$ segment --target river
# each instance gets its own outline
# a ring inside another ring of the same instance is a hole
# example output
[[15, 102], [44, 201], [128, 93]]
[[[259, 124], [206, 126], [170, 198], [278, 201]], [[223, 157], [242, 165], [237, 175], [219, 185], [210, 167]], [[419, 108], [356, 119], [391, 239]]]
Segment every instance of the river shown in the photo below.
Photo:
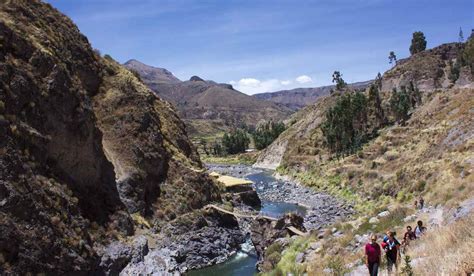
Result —
[[[226, 261], [220, 264], [188, 272], [186, 275], [193, 276], [242, 276], [253, 275], [257, 272], [256, 268], [257, 258], [250, 239], [244, 244], [242, 245], [242, 249]], [[240, 169], [244, 168], [249, 172], [244, 176], [240, 176], [249, 180], [253, 181], [256, 189], [259, 194], [270, 189], [276, 189], [284, 183], [274, 178], [271, 171], [261, 171], [253, 170], [247, 167], [238, 166], [236, 170], [231, 171], [229, 174], [239, 177], [240, 170]], [[262, 207], [260, 211], [262, 214], [273, 217], [279, 217], [289, 212], [295, 212], [303, 216], [306, 214], [306, 209], [299, 205], [291, 203], [269, 201], [262, 198]]]

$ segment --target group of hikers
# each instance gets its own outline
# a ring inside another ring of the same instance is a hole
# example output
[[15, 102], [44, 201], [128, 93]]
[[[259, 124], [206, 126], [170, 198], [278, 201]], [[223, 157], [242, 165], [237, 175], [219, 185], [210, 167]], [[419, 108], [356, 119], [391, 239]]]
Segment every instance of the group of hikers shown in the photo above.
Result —
[[382, 250], [385, 252], [388, 274], [392, 275], [394, 265], [396, 273], [398, 273], [398, 267], [401, 260], [401, 252], [405, 250], [412, 240], [418, 239], [426, 232], [426, 228], [421, 220], [419, 220], [414, 231], [411, 226], [408, 225], [401, 244], [396, 238], [396, 234], [394, 231], [388, 230], [381, 243], [377, 243], [377, 234], [372, 234], [369, 242], [365, 246], [366, 264], [368, 268], [370, 276], [377, 276], [381, 262], [382, 254]]

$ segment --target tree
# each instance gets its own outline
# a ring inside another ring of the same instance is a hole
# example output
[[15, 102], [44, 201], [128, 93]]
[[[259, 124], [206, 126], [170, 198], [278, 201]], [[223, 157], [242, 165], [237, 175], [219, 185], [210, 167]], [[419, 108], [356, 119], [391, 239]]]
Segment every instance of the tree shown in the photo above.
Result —
[[376, 84], [370, 86], [369, 90], [368, 103], [368, 116], [372, 118], [373, 118], [371, 123], [374, 131], [386, 124], [386, 119], [383, 108], [382, 107], [382, 102], [379, 91], [379, 86]]
[[345, 82], [342, 78], [342, 74], [338, 71], [334, 71], [333, 75], [332, 76], [333, 80], [331, 81], [334, 83], [336, 83], [336, 90], [340, 90], [344, 88], [347, 84]]
[[258, 125], [256, 129], [252, 134], [255, 146], [259, 150], [264, 149], [274, 141], [285, 129], [285, 125], [281, 122], [275, 123], [272, 121], [268, 121], [270, 122], [265, 122]]
[[460, 26], [459, 33], [459, 38], [458, 39], [460, 43], [464, 42], [464, 38], [462, 29]]
[[410, 102], [410, 97], [407, 91], [405, 86], [402, 86], [400, 91], [397, 91], [397, 89], [393, 89], [391, 97], [389, 101], [391, 110], [394, 115], [396, 121], [399, 122], [404, 123], [409, 117], [409, 112], [411, 103]]
[[409, 50], [412, 55], [423, 51], [426, 49], [427, 42], [423, 32], [419, 31], [415, 32], [414, 32]]
[[234, 130], [229, 133], [225, 133], [222, 139], [222, 144], [224, 149], [227, 154], [235, 154], [243, 152], [247, 149], [250, 143], [250, 140], [245, 131], [238, 129]]
[[390, 51], [389, 55], [388, 59], [389, 57], [389, 64], [391, 64], [396, 65], [397, 61], [397, 58], [394, 52], [395, 51]]
[[379, 71], [375, 79], [374, 84], [380, 91], [382, 88], [382, 76], [380, 72]]
[[353, 153], [367, 141], [367, 100], [364, 94], [355, 92], [357, 93], [347, 93], [339, 97], [336, 102], [335, 105], [326, 112], [326, 120], [322, 123], [321, 128], [325, 139], [325, 143], [331, 152], [335, 153], [338, 156]]

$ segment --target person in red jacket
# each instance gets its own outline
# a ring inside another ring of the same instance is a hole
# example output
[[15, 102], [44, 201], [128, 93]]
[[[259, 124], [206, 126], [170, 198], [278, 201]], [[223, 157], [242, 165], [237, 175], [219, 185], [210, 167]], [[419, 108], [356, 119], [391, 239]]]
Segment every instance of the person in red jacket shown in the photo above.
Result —
[[370, 276], [377, 276], [378, 274], [378, 270], [380, 265], [381, 257], [381, 250], [380, 246], [377, 242], [377, 237], [374, 233], [373, 235], [372, 233], [370, 242], [366, 244], [365, 249], [366, 260], [366, 264], [368, 268]]

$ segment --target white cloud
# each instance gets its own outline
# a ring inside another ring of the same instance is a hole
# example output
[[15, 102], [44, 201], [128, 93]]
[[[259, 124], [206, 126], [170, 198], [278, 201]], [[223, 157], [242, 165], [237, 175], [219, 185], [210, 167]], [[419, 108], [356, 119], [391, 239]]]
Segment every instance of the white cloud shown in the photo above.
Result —
[[271, 92], [295, 88], [302, 84], [306, 84], [312, 82], [311, 78], [305, 75], [296, 78], [296, 83], [291, 80], [285, 80], [273, 79], [261, 80], [253, 78], [243, 78], [238, 81], [233, 81], [233, 80], [229, 82], [235, 89], [250, 95], [258, 93]]
[[296, 78], [296, 82], [301, 83], [299, 84], [304, 84], [313, 82], [312, 78], [306, 75], [302, 75]]
[[290, 80], [285, 80], [273, 79], [261, 80], [253, 78], [243, 78], [238, 81], [230, 81], [229, 83], [234, 86], [234, 88], [240, 91], [250, 95], [258, 93], [278, 91], [278, 90], [287, 89], [290, 84], [294, 83]]

